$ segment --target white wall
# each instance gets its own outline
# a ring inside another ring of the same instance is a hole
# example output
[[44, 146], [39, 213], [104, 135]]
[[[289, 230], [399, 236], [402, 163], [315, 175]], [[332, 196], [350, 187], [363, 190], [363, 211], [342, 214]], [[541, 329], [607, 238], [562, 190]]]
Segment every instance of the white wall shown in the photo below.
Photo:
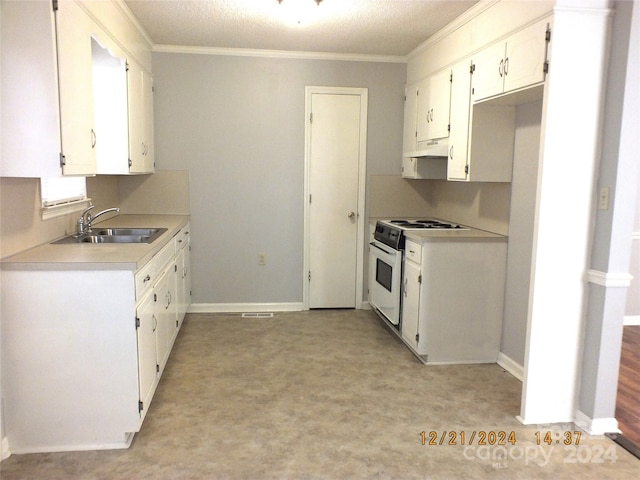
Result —
[[[400, 174], [400, 162], [406, 65], [378, 63], [200, 55], [173, 53], [153, 53], [156, 163], [159, 169], [186, 170], [190, 171], [192, 226], [193, 304], [302, 303], [304, 140], [304, 87], [308, 85], [362, 87], [369, 88], [367, 175]], [[266, 252], [267, 266], [258, 266], [258, 255]]]

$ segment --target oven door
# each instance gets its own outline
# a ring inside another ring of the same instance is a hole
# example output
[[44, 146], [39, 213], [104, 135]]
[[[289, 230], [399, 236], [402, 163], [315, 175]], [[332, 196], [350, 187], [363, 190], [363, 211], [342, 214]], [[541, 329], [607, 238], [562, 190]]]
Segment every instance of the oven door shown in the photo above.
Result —
[[371, 305], [376, 311], [397, 328], [399, 328], [400, 316], [402, 252], [376, 241], [370, 242], [369, 283], [369, 301]]

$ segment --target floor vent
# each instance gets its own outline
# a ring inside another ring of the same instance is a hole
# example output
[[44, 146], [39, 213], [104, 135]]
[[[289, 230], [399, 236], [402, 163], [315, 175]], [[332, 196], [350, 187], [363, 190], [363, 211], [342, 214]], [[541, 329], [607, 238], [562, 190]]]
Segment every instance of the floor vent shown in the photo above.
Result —
[[275, 315], [274, 314], [270, 312], [257, 312], [253, 313], [242, 313], [242, 318], [271, 318]]

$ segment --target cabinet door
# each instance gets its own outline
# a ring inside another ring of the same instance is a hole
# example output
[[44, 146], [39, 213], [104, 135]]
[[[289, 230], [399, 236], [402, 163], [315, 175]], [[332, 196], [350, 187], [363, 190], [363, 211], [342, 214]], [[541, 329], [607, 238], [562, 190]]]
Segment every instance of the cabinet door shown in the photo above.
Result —
[[172, 265], [171, 269], [163, 272], [158, 281], [154, 287], [154, 311], [157, 322], [156, 337], [157, 361], [160, 373], [164, 370], [170, 351], [170, 347], [175, 330], [175, 315], [171, 309], [172, 295], [171, 281], [174, 277], [170, 273], [174, 270]]
[[450, 122], [451, 128], [449, 140], [449, 154], [447, 170], [448, 180], [467, 180], [468, 149], [470, 110], [471, 64], [470, 60], [465, 60], [454, 66], [452, 70], [451, 99], [451, 103]]
[[528, 27], [508, 38], [506, 51], [505, 66], [505, 79], [504, 88], [505, 92], [529, 86], [544, 81], [545, 74], [546, 48], [547, 43], [546, 38], [547, 22], [543, 21]]
[[502, 94], [504, 87], [504, 65], [505, 51], [506, 47], [504, 42], [500, 42], [477, 53], [473, 58], [474, 69], [472, 79], [472, 99], [476, 101], [495, 95]]
[[405, 94], [404, 120], [403, 131], [403, 148], [404, 156], [410, 156], [416, 149], [416, 130], [418, 85], [414, 84], [405, 88]]
[[96, 152], [97, 174], [125, 174], [129, 172], [128, 156], [128, 149], [129, 135], [128, 131], [127, 92], [127, 81], [126, 62], [125, 58], [114, 55], [114, 48], [103, 39], [108, 39], [106, 34], [98, 39], [92, 37], [93, 91], [94, 121], [97, 139]]
[[138, 324], [137, 330], [138, 352], [138, 364], [139, 378], [140, 400], [142, 404], [141, 416], [144, 417], [149, 407], [154, 390], [157, 378], [156, 334], [157, 321], [154, 310], [154, 303], [153, 294], [150, 292], [138, 306], [136, 310], [136, 316]]
[[416, 142], [419, 143], [429, 140], [430, 128], [430, 119], [432, 115], [430, 103], [430, 80], [428, 77], [417, 84], [417, 108], [416, 131]]
[[50, 2], [22, 1], [0, 1], [1, 85], [2, 97], [0, 110], [1, 120], [1, 134], [0, 175], [7, 177], [60, 177], [60, 126], [54, 16]]
[[134, 173], [153, 173], [153, 168], [153, 95], [152, 91], [153, 87], [152, 77], [147, 73], [135, 62], [129, 61], [127, 65], [129, 133], [129, 153], [130, 165], [129, 172]]
[[57, 45], [59, 76], [59, 93], [61, 124], [61, 145], [64, 158], [63, 175], [91, 175], [96, 173], [96, 157], [95, 148], [97, 140], [94, 127], [91, 37], [95, 28], [94, 23], [76, 2], [58, 2], [57, 21]]
[[451, 87], [451, 71], [447, 69], [431, 76], [429, 82], [429, 97], [430, 111], [428, 127], [428, 139], [434, 139], [445, 138], [449, 136], [450, 105]]
[[145, 71], [143, 71], [143, 89], [142, 93], [143, 101], [143, 136], [145, 145], [144, 164], [144, 169], [145, 173], [153, 173], [155, 169], [154, 154], [154, 134], [153, 111], [153, 77]]
[[402, 316], [402, 323], [401, 330], [403, 339], [411, 346], [417, 350], [418, 344], [419, 306], [420, 306], [420, 279], [421, 271], [419, 266], [412, 262], [405, 261], [404, 266]]

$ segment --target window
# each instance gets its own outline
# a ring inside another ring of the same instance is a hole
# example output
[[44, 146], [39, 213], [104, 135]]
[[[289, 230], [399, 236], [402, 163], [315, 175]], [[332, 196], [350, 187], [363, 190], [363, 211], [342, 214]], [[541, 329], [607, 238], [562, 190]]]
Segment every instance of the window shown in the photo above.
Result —
[[85, 177], [58, 177], [54, 178], [40, 178], [41, 193], [42, 219], [45, 220], [57, 217], [85, 209], [90, 201], [87, 197]]

